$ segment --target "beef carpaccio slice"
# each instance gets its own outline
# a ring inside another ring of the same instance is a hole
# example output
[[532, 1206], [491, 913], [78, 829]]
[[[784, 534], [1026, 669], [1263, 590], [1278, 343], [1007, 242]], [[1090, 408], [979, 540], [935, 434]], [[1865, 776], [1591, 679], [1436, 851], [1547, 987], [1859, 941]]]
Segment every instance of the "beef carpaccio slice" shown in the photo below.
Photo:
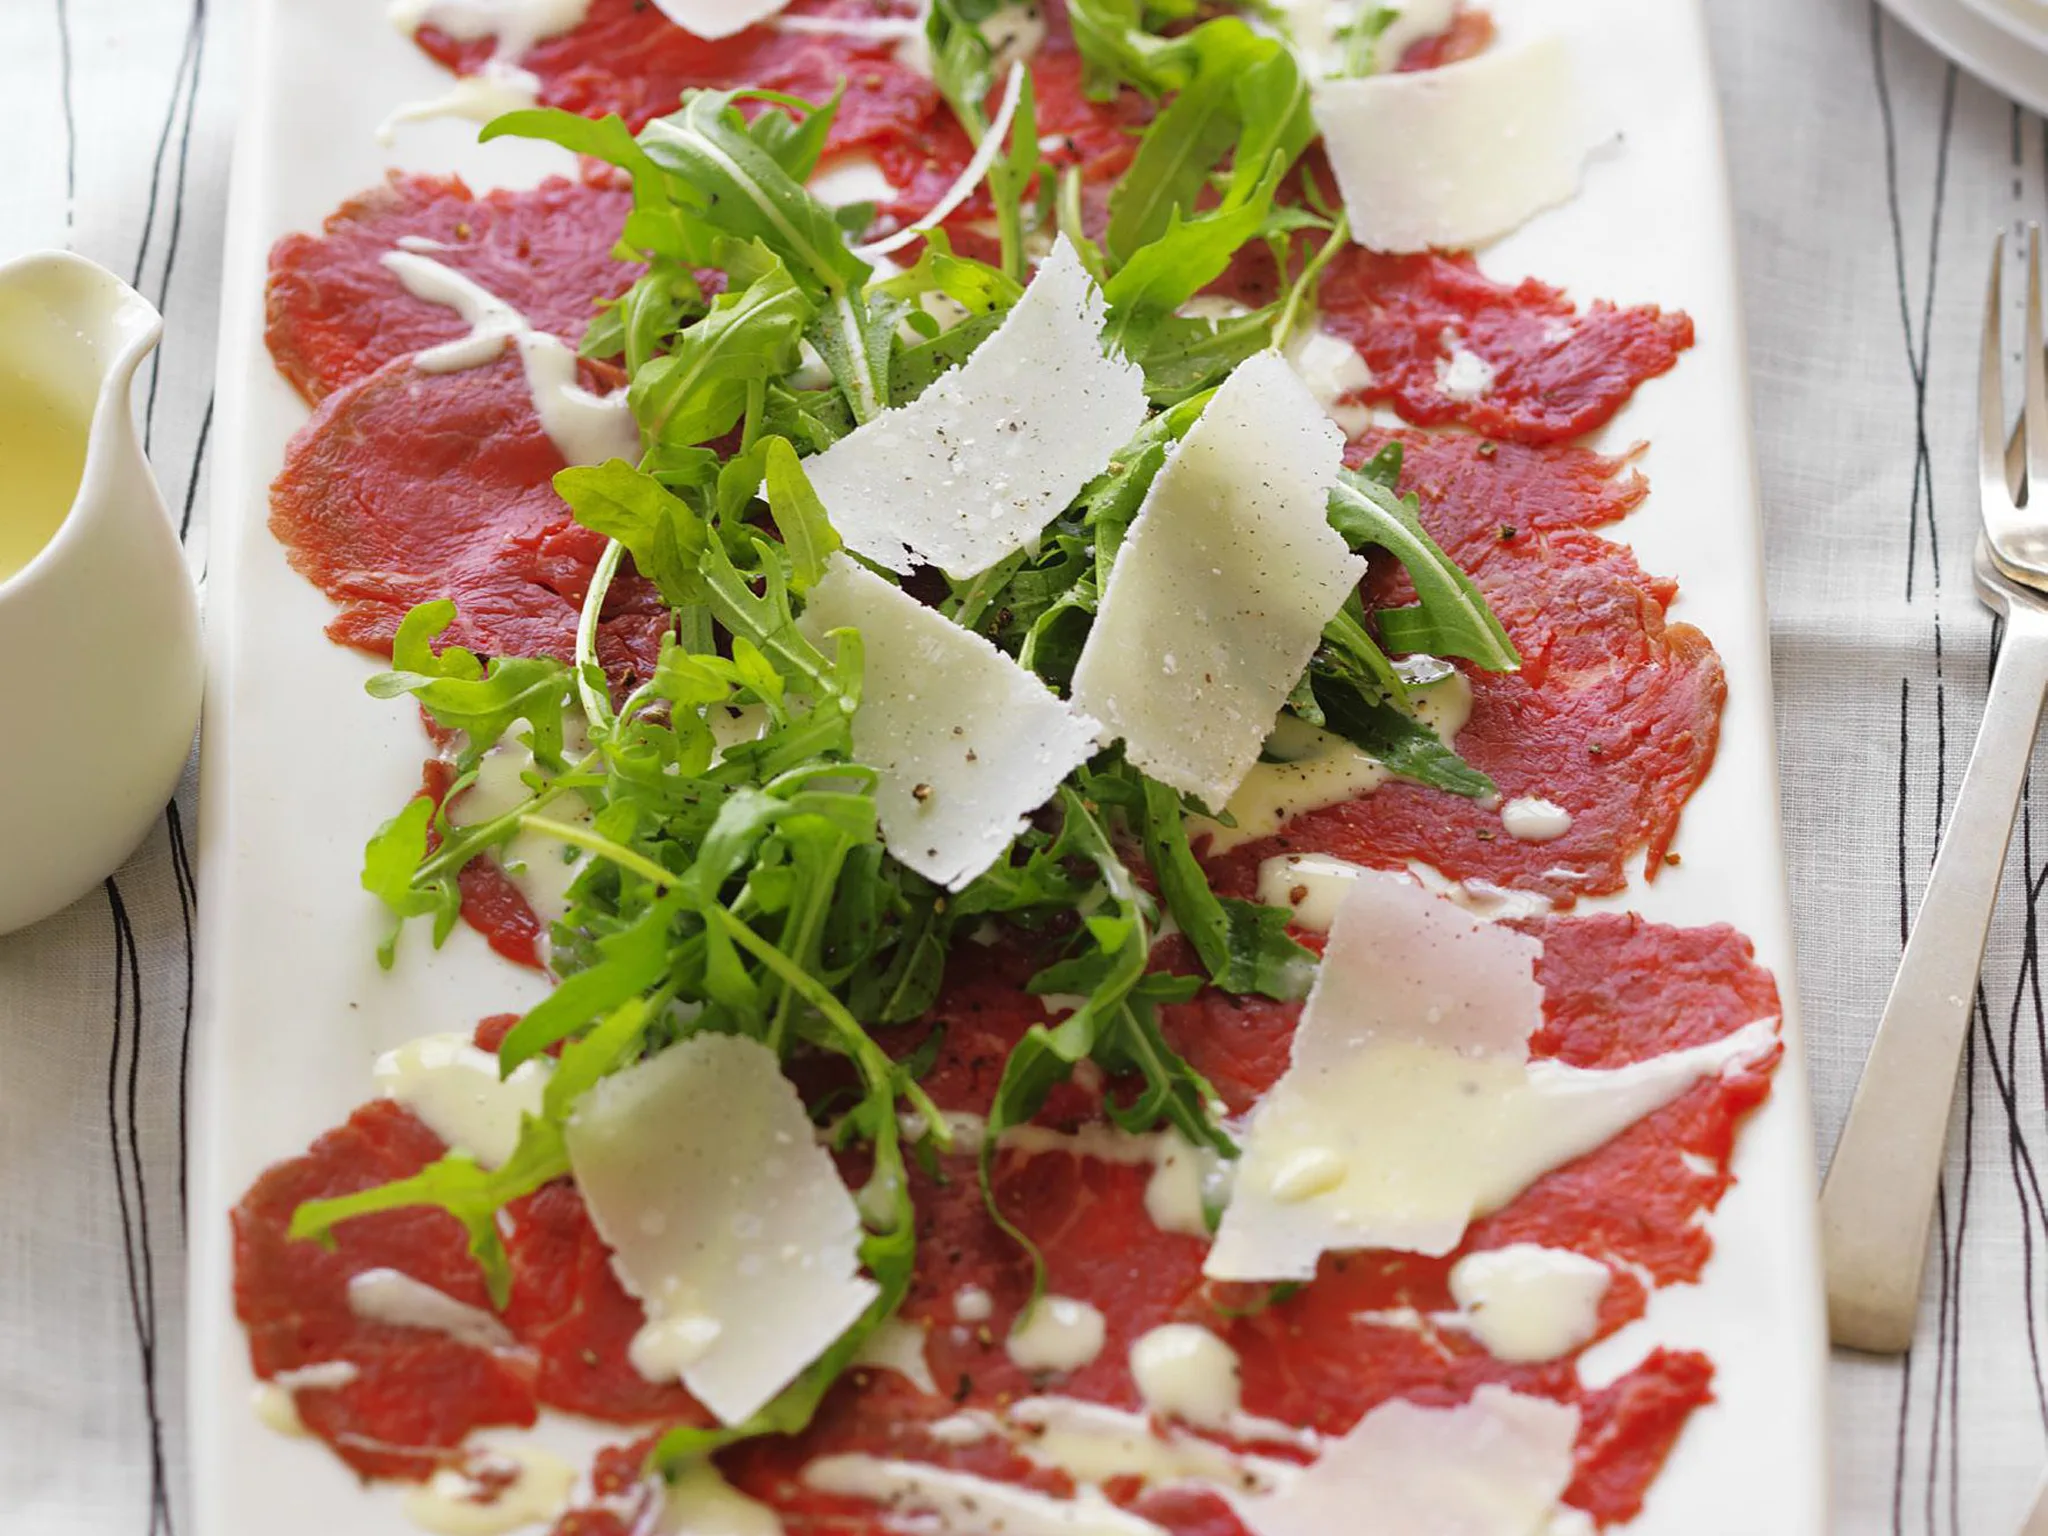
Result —
[[[551, 484], [565, 461], [541, 426], [519, 357], [510, 349], [490, 365], [449, 373], [425, 374], [404, 356], [326, 399], [294, 439], [272, 491], [270, 524], [295, 568], [342, 607], [327, 631], [333, 640], [386, 656], [399, 623], [417, 603], [452, 598], [460, 615], [445, 639], [488, 656], [544, 656], [571, 661], [579, 612], [605, 540], [576, 523]], [[608, 593], [598, 637], [598, 657], [615, 680], [650, 676], [668, 618], [654, 585], [624, 571]]]
[[[910, 45], [897, 35], [861, 34], [861, 21], [911, 21], [919, 8], [905, 0], [797, 0], [787, 17], [848, 24], [844, 32], [797, 31], [769, 22], [720, 40], [699, 39], [676, 25], [645, 0], [593, 0], [583, 21], [572, 30], [537, 42], [517, 62], [541, 81], [541, 103], [589, 117], [618, 113], [633, 129], [675, 110], [684, 90], [757, 87], [823, 103], [844, 86], [825, 155], [869, 154], [898, 194], [881, 210], [900, 223], [919, 217], [950, 187], [971, 158], [972, 146], [931, 79], [905, 54]], [[1079, 165], [1090, 180], [1111, 179], [1127, 165], [1150, 106], [1129, 90], [1107, 103], [1092, 102], [1082, 89], [1080, 60], [1061, 0], [1048, 0], [1036, 9], [1045, 29], [1045, 40], [1031, 61], [1039, 130], [1054, 165]], [[475, 73], [494, 55], [495, 39], [459, 41], [428, 25], [417, 36], [424, 50], [459, 73]], [[986, 213], [986, 196], [978, 192], [958, 216], [967, 220]]]
[[[1382, 255], [1351, 247], [1334, 259], [1318, 293], [1325, 328], [1354, 345], [1373, 377], [1357, 398], [1390, 406], [1416, 425], [1459, 425], [1490, 436], [1531, 444], [1569, 441], [1607, 424], [1644, 381], [1669, 371], [1694, 339], [1690, 317], [1646, 305], [1623, 308], [1601, 299], [1580, 311], [1561, 291], [1530, 278], [1511, 286], [1488, 278], [1469, 254]], [[1460, 353], [1475, 359], [1480, 371], [1456, 369]]]
[[[1301, 813], [1270, 835], [1239, 845], [1210, 863], [1217, 888], [1249, 896], [1261, 860], [1280, 853], [1324, 853], [1392, 869], [1420, 859], [1456, 880], [1476, 879], [1545, 895], [1559, 904], [1623, 889], [1638, 852], [1653, 875], [1669, 849], [1684, 805], [1712, 765], [1726, 685], [1720, 660], [1700, 630], [1666, 619], [1677, 583], [1643, 573], [1627, 547], [1585, 530], [1623, 517], [1647, 493], [1642, 478], [1621, 461], [1571, 446], [1540, 448], [1490, 443], [1470, 435], [1404, 434], [1403, 489], [1418, 492], [1423, 524], [1483, 592], [1523, 659], [1519, 673], [1467, 672], [1472, 694], [1471, 715], [1455, 741], [1461, 756], [1494, 779], [1502, 799], [1545, 799], [1570, 813], [1570, 828], [1550, 842], [1519, 841], [1507, 833], [1498, 806], [1395, 780], [1356, 800]], [[1388, 600], [1404, 600], [1403, 578], [1382, 561], [1369, 579]], [[1375, 435], [1356, 445], [1356, 458], [1385, 440]]]
[[578, 344], [600, 301], [622, 294], [639, 270], [612, 257], [632, 198], [628, 192], [553, 177], [533, 189], [474, 194], [459, 178], [392, 173], [384, 184], [350, 200], [327, 219], [319, 236], [288, 235], [272, 249], [266, 299], [266, 341], [278, 368], [310, 404], [373, 373], [387, 362], [464, 336], [468, 325], [453, 309], [413, 297], [380, 260], [405, 240], [521, 311], [532, 325]]
[[[1735, 1131], [1767, 1093], [1774, 1057], [1701, 1083], [1588, 1156], [1544, 1176], [1503, 1210], [1474, 1223], [1458, 1253], [1440, 1259], [1381, 1252], [1326, 1257], [1314, 1283], [1284, 1299], [1203, 1281], [1203, 1240], [1159, 1229], [1145, 1211], [1146, 1168], [1058, 1151], [1001, 1154], [996, 1178], [1002, 1209], [1043, 1251], [1053, 1292], [1087, 1298], [1105, 1313], [1108, 1344], [1090, 1364], [1050, 1379], [1019, 1368], [1002, 1343], [1032, 1289], [1030, 1259], [988, 1216], [967, 1157], [914, 1173], [919, 1265], [902, 1317], [927, 1328], [925, 1354], [939, 1392], [928, 1395], [891, 1370], [857, 1369], [838, 1385], [804, 1436], [752, 1442], [721, 1457], [724, 1472], [752, 1494], [835, 1531], [882, 1530], [876, 1512], [819, 1497], [796, 1480], [810, 1458], [839, 1450], [875, 1450], [1069, 1494], [1066, 1477], [1026, 1462], [1001, 1438], [962, 1447], [930, 1431], [945, 1416], [1045, 1391], [1131, 1410], [1140, 1406], [1124, 1360], [1137, 1337], [1167, 1322], [1199, 1322], [1239, 1352], [1247, 1411], [1334, 1434], [1390, 1398], [1452, 1405], [1488, 1381], [1579, 1405], [1583, 1420], [1572, 1500], [1605, 1522], [1630, 1517], [1691, 1410], [1711, 1397], [1711, 1365], [1698, 1355], [1658, 1351], [1604, 1390], [1585, 1388], [1569, 1359], [1526, 1366], [1499, 1361], [1460, 1331], [1385, 1320], [1449, 1310], [1448, 1270], [1463, 1253], [1524, 1241], [1575, 1249], [1614, 1272], [1599, 1318], [1602, 1337], [1642, 1314], [1646, 1287], [1696, 1279], [1712, 1248], [1700, 1219], [1726, 1192]], [[412, 1172], [440, 1147], [404, 1110], [373, 1104], [303, 1158], [267, 1173], [237, 1211], [238, 1298], [259, 1375], [340, 1358], [377, 1361], [383, 1333], [338, 1316], [333, 1298], [348, 1273], [381, 1264], [402, 1269], [470, 1301], [482, 1290], [453, 1220], [434, 1212], [381, 1214], [344, 1225], [335, 1254], [282, 1240], [294, 1200]], [[1552, 918], [1527, 925], [1543, 942], [1544, 1019], [1531, 1051], [1586, 1067], [1611, 1067], [1715, 1039], [1777, 1012], [1776, 988], [1733, 929], [1669, 929], [1624, 914]], [[624, 1353], [642, 1313], [618, 1286], [572, 1185], [562, 1181], [510, 1209], [515, 1292], [503, 1320], [516, 1344], [491, 1356], [524, 1390], [512, 1404], [544, 1403], [623, 1423], [703, 1423], [702, 1412], [677, 1388], [654, 1388], [633, 1373]], [[945, 1030], [925, 1086], [947, 1109], [986, 1112], [1006, 1053], [1045, 1010], [1020, 987], [1043, 957], [1001, 944], [958, 972], [928, 1025]], [[1210, 993], [1165, 1013], [1166, 1035], [1241, 1113], [1284, 1071], [1299, 1006]], [[301, 1410], [314, 1432], [403, 1446], [406, 1426], [486, 1422], [458, 1402], [384, 1405], [368, 1366], [342, 1417], [323, 1412], [319, 1393], [301, 1392]], [[1215, 1493], [1112, 1483], [1110, 1493], [1180, 1536], [1223, 1536], [1241, 1529]], [[1100, 1101], [1071, 1085], [1049, 1104], [1041, 1122], [1070, 1130], [1100, 1117]], [[446, 1430], [412, 1457], [385, 1454], [380, 1475], [415, 1475], [449, 1448]], [[963, 1323], [954, 1300], [970, 1284], [989, 1293], [990, 1315]], [[603, 1511], [585, 1511], [562, 1529], [600, 1536]], [[914, 1050], [925, 1029], [914, 1025], [894, 1043]], [[1185, 966], [1176, 940], [1156, 960]], [[451, 1370], [448, 1391], [469, 1390], [468, 1376]], [[478, 1033], [493, 1044], [503, 1020]]]

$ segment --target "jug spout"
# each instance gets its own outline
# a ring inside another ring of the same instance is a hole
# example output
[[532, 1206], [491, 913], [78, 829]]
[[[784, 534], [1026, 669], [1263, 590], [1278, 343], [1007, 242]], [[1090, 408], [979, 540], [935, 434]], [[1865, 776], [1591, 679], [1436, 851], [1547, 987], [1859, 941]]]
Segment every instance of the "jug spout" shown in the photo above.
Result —
[[18, 364], [32, 362], [36, 371], [58, 374], [63, 384], [94, 400], [92, 431], [119, 430], [128, 419], [124, 409], [136, 370], [161, 337], [163, 321], [155, 307], [126, 282], [91, 261], [70, 252], [52, 251], [30, 255], [0, 266], [0, 346]]

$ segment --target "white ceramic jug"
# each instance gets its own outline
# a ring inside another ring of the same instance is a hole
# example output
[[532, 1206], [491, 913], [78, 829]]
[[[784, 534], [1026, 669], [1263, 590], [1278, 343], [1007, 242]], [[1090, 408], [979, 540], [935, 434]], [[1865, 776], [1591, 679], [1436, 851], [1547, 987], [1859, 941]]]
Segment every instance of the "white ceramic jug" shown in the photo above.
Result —
[[[41, 507], [62, 521], [23, 566], [0, 565], [0, 934], [63, 909], [114, 870], [147, 833], [173, 792], [196, 730], [203, 678], [196, 598], [174, 528], [136, 432], [130, 396], [133, 376], [162, 333], [161, 315], [128, 285], [80, 256], [50, 251], [0, 265], [0, 409], [23, 413], [0, 429], [0, 552], [6, 552], [10, 517], [17, 552], [37, 536], [22, 526]], [[40, 453], [43, 435], [83, 434], [83, 456], [67, 511], [59, 512], [70, 459]]]

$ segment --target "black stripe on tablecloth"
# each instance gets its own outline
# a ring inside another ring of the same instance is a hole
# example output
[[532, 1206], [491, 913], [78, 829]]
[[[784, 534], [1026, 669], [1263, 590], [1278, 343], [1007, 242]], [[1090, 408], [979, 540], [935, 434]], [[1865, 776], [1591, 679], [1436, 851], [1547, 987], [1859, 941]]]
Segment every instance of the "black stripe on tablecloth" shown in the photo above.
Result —
[[172, 867], [180, 904], [182, 922], [185, 975], [178, 1064], [177, 1102], [178, 1146], [178, 1201], [181, 1223], [188, 1220], [189, 1120], [193, 1001], [196, 971], [194, 931], [198, 894], [194, 870], [178, 804], [174, 800], [165, 807]]
[[189, 537], [193, 519], [201, 473], [206, 457], [215, 405], [215, 394], [210, 391], [199, 429], [191, 461], [182, 508], [179, 527], [179, 536], [181, 543]]
[[[175, 124], [182, 120], [177, 130], [178, 148], [169, 227], [164, 262], [155, 297], [159, 310], [167, 303], [183, 225], [185, 193], [194, 120], [203, 64], [207, 19], [206, 0], [194, 0], [184, 47], [176, 74], [152, 173], [151, 209], [153, 214], [160, 183], [163, 158]], [[152, 356], [144, 412], [144, 451], [153, 448], [154, 414], [161, 375], [161, 346]], [[150, 226], [147, 220], [136, 267], [138, 282], [148, 255]]]
[[163, 1420], [158, 1391], [154, 1261], [150, 1244], [147, 1172], [139, 1141], [138, 1108], [144, 1015], [139, 946], [116, 878], [103, 882], [113, 926], [114, 949], [113, 1026], [108, 1065], [106, 1105], [131, 1317], [137, 1337], [143, 1404], [148, 1426], [150, 1447], [150, 1536], [171, 1536], [173, 1529]]
[[[1900, 326], [1913, 402], [1913, 465], [1907, 511], [1907, 547], [1903, 581], [1905, 602], [1929, 607], [1933, 636], [1933, 696], [1918, 703], [1933, 716], [1934, 793], [1923, 808], [1915, 804], [1909, 769], [1915, 743], [1916, 705], [1910, 674], [1900, 677], [1895, 863], [1901, 945], [1906, 938], [1921, 872], [1910, 850], [1909, 832], [1924, 813], [1931, 825], [1930, 846], [1937, 842], [1947, 803], [1946, 661], [1941, 612], [1943, 577], [1934, 462], [1928, 422], [1929, 365], [1948, 170], [1958, 88], [1958, 71], [1950, 65], [1944, 75], [1925, 236], [1925, 288], [1916, 296], [1908, 271], [1908, 233], [1896, 117], [1887, 68], [1889, 24], [1877, 4], [1868, 6], [1872, 74], [1882, 139], [1885, 200], [1890, 230]], [[1965, 1058], [1966, 1104], [1961, 1178], [1952, 1188], [1946, 1180], [1937, 1197], [1933, 1274], [1936, 1296], [1929, 1426], [1922, 1477], [1922, 1528], [1932, 1536], [1944, 1511], [1950, 1531], [1958, 1528], [1960, 1509], [1960, 1353], [1964, 1267], [1973, 1168], [1971, 1157], [1976, 1031], [1970, 1032]], [[1892, 1526], [1895, 1536], [1905, 1536], [1908, 1449], [1914, 1408], [1912, 1351], [1900, 1366], [1892, 1491]], [[1923, 540], [1927, 559], [1923, 594], [1920, 563]], [[1940, 1498], [1946, 1470], [1947, 1499]]]

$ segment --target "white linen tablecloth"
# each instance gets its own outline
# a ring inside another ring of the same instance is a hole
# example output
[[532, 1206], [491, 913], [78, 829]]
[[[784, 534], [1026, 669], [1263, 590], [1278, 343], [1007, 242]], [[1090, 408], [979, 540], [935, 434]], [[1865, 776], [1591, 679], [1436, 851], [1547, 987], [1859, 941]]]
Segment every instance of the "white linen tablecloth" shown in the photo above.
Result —
[[[1994, 229], [2048, 214], [2048, 126], [1942, 62], [1866, 0], [1718, 0], [1710, 7], [1736, 188], [1769, 553], [1783, 787], [1819, 1148], [1832, 1145], [1981, 710], [1994, 627], [1971, 593], [1973, 382], [1984, 264]], [[0, 940], [0, 1532], [7, 1536], [155, 1536], [189, 1528], [184, 1487], [184, 1113], [194, 929], [190, 776], [156, 831], [104, 890], [35, 929]], [[1904, 1362], [1836, 1359], [1833, 1396], [1836, 1529], [1854, 1536], [2008, 1536], [2048, 1461], [2048, 1027], [2039, 920], [2048, 867], [2048, 755], [2016, 840], [1969, 1055], [1918, 1344]], [[218, 263], [243, 36], [236, 0], [0, 0], [0, 257], [66, 244], [129, 276], [167, 315], [165, 341], [137, 391], [158, 473], [203, 582]], [[3, 723], [0, 752], [65, 751], [67, 744]], [[282, 1528], [309, 1529], [303, 1512], [280, 1512]]]

